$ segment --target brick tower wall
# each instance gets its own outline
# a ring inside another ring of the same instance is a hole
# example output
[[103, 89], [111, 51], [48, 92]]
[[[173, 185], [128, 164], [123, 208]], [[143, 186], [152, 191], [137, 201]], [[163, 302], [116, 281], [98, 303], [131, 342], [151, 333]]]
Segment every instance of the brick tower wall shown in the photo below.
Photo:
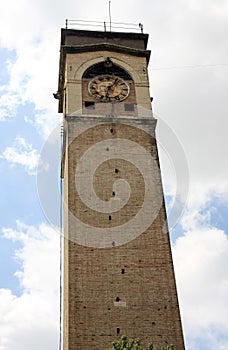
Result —
[[[60, 86], [64, 86], [61, 110], [65, 111], [64, 119], [65, 153], [63, 168], [65, 205], [64, 280], [64, 350], [105, 350], [110, 348], [113, 341], [123, 335], [140, 339], [146, 344], [152, 341], [158, 349], [165, 345], [173, 343], [176, 350], [183, 350], [184, 346], [167, 223], [155, 132], [156, 122], [151, 112], [147, 66], [148, 60], [146, 52], [142, 54], [145, 49], [145, 35], [140, 42], [140, 35], [134, 45], [127, 50], [119, 38], [119, 49], [99, 47], [102, 38], [96, 38], [96, 49], [89, 52], [78, 48], [78, 38], [74, 39], [72, 32], [70, 37], [62, 41], [63, 48], [66, 43], [76, 47], [64, 48], [60, 66], [64, 81], [60, 78]], [[87, 116], [83, 108], [83, 101], [86, 94], [86, 88], [82, 82], [82, 75], [88, 67], [101, 61], [107, 56], [127, 70], [131, 74], [134, 85], [134, 93], [128, 98], [143, 109], [136, 108], [134, 115], [119, 115], [118, 108], [113, 113], [105, 112]], [[128, 201], [118, 210], [107, 211], [89, 207], [82, 198], [88, 187], [87, 180], [90, 170], [94, 170], [92, 184], [96, 196], [107, 205], [110, 200], [118, 200], [119, 190], [115, 190], [115, 184], [122, 179], [124, 183], [123, 191], [130, 188]], [[82, 160], [93, 147], [98, 147], [98, 151], [92, 154], [88, 168], [82, 168]], [[103, 153], [105, 158], [96, 168], [92, 167]], [[133, 40], [131, 35], [124, 38], [126, 46]], [[134, 161], [128, 161], [124, 155], [130, 154]], [[84, 36], [80, 46], [88, 45]], [[84, 178], [79, 187], [76, 182]], [[112, 151], [116, 156], [108, 156]], [[134, 220], [142, 212], [140, 219]], [[149, 206], [144, 208], [145, 200]]]

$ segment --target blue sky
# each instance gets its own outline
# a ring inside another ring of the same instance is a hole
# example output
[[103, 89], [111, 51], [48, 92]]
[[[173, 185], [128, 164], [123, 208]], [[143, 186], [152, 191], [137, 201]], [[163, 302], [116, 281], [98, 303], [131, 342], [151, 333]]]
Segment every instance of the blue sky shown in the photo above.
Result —
[[[178, 205], [186, 210], [171, 233], [172, 246], [186, 346], [188, 350], [228, 349], [228, 273], [226, 268], [228, 256], [228, 227], [227, 136], [228, 46], [227, 41], [228, 19], [228, 5], [226, 1], [199, 0], [149, 1], [128, 1], [112, 0], [112, 21], [143, 23], [145, 32], [150, 33], [149, 48], [152, 52], [149, 70], [154, 113], [158, 119], [158, 138], [163, 180], [168, 212], [172, 212], [172, 205], [177, 190], [181, 200]], [[49, 0], [36, 2], [27, 0], [14, 2], [10, 1], [0, 3], [0, 121], [1, 125], [0, 156], [1, 195], [0, 200], [1, 215], [0, 228], [0, 350], [25, 350], [57, 349], [58, 343], [59, 279], [59, 234], [43, 211], [37, 192], [37, 167], [39, 156], [48, 137], [61, 120], [57, 112], [57, 102], [51, 95], [57, 90], [60, 30], [64, 26], [65, 18], [103, 21], [108, 19], [108, 1], [100, 0], [100, 8], [92, 8], [92, 1], [58, 1], [54, 4]], [[166, 125], [179, 142], [182, 156], [178, 158], [165, 139], [165, 129], [160, 125]]]

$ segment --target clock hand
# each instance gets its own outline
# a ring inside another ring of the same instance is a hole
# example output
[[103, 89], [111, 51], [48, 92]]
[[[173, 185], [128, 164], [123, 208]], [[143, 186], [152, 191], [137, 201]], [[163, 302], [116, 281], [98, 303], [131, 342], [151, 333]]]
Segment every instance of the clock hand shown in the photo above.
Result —
[[117, 85], [118, 81], [118, 78], [116, 78], [114, 82], [110, 85], [107, 86], [106, 98], [109, 97], [111, 96], [109, 95], [110, 91], [113, 92], [113, 88]]
[[112, 85], [110, 87], [117, 85], [118, 81], [118, 78], [116, 78]]
[[111, 86], [107, 86], [106, 91], [105, 98], [107, 99], [111, 98], [110, 97], [109, 93], [110, 89]]

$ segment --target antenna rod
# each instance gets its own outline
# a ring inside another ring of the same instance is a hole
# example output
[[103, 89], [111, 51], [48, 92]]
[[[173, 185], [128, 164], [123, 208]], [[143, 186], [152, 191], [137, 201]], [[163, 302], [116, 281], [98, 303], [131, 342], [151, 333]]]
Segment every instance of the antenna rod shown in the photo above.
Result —
[[111, 1], [109, 1], [109, 14], [110, 28], [110, 33], [111, 31]]

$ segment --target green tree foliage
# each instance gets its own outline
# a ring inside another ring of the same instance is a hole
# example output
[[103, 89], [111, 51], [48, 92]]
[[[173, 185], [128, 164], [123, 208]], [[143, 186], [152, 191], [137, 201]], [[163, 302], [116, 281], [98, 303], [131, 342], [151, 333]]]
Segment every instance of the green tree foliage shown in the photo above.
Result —
[[[113, 346], [108, 350], [157, 350], [152, 343], [150, 343], [144, 348], [142, 345], [140, 340], [139, 339], [135, 340], [133, 339], [129, 339], [125, 336], [122, 336], [122, 338], [113, 342]], [[172, 345], [167, 345], [169, 346], [162, 347], [161, 350], [174, 350], [174, 346]]]

